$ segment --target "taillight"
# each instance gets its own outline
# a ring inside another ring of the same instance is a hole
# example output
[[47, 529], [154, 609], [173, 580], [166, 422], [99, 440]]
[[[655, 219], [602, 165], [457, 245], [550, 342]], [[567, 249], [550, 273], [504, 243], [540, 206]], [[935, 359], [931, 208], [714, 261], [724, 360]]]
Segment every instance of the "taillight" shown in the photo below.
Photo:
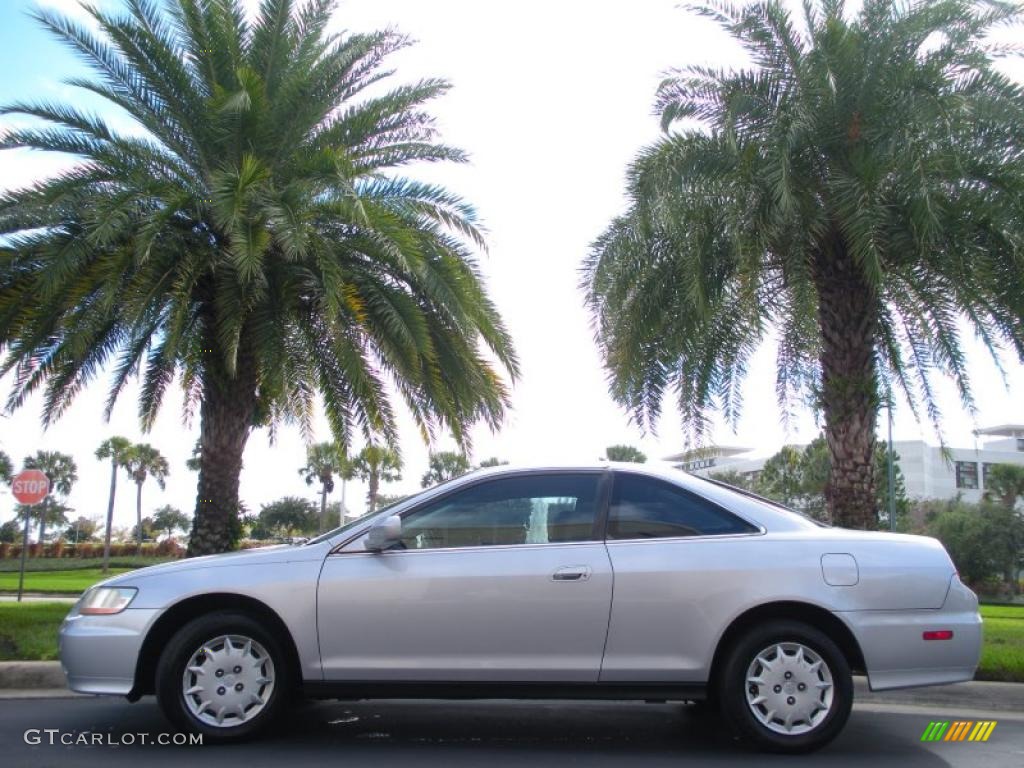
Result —
[[933, 631], [925, 631], [922, 636], [924, 640], [947, 640], [952, 639], [954, 634], [952, 630], [937, 630]]

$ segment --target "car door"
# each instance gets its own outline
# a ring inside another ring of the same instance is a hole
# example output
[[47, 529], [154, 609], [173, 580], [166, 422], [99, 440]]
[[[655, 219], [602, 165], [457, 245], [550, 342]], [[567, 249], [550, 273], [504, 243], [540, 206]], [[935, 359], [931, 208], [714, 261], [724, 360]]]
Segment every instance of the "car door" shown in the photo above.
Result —
[[760, 528], [710, 500], [666, 480], [637, 473], [615, 471], [608, 513], [607, 545], [616, 578], [606, 651], [600, 677], [601, 682], [705, 682], [715, 645], [726, 623], [743, 606], [765, 572]]
[[612, 571], [597, 522], [604, 498], [606, 472], [516, 472], [468, 483], [402, 513], [402, 546], [379, 553], [366, 552], [359, 540], [326, 557], [318, 587], [318, 633], [325, 681], [532, 681], [597, 682], [606, 637], [612, 593]]

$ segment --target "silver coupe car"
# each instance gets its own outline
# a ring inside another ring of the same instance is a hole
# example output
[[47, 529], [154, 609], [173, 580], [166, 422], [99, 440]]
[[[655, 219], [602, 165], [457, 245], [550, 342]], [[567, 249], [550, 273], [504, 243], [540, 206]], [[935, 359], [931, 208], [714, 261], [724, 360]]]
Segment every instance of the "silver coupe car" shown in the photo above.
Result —
[[982, 632], [976, 597], [960, 580], [944, 548], [933, 538], [828, 528], [762, 498], [672, 470], [640, 465], [603, 464], [589, 467], [480, 469], [304, 543], [185, 560], [138, 570], [105, 581], [86, 592], [60, 628], [60, 657], [71, 689], [137, 698], [154, 692], [165, 714], [179, 727], [218, 741], [248, 737], [264, 729], [297, 695], [322, 698], [544, 698], [690, 700], [716, 706], [742, 739], [769, 751], [804, 752], [823, 746], [839, 733], [851, 712], [854, 674], [865, 674], [874, 691], [971, 680], [979, 657]]

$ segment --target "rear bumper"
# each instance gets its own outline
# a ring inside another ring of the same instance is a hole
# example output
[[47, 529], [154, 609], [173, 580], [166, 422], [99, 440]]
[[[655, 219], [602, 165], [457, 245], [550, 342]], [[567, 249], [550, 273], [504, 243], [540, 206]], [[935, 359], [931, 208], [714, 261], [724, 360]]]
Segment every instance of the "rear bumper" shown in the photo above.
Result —
[[[872, 690], [884, 690], [961, 682], [972, 680], [981, 654], [982, 626], [976, 596], [954, 576], [943, 607], [937, 610], [863, 611], [843, 612], [836, 614], [848, 624], [857, 639], [864, 657], [869, 684]], [[923, 640], [923, 632], [950, 629], [954, 635], [949, 640]]]
[[156, 610], [129, 608], [118, 614], [105, 616], [84, 616], [72, 613], [63, 621], [58, 634], [58, 645], [61, 664], [70, 689], [81, 693], [126, 695], [132, 690], [139, 653], [148, 630], [160, 612]]

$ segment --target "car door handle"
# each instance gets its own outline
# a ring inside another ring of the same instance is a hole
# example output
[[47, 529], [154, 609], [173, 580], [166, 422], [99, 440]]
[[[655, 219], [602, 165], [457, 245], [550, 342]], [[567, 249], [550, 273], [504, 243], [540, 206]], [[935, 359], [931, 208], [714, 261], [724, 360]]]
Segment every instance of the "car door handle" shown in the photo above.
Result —
[[557, 581], [584, 581], [589, 578], [591, 571], [590, 566], [565, 566], [557, 569], [551, 576], [552, 580]]

